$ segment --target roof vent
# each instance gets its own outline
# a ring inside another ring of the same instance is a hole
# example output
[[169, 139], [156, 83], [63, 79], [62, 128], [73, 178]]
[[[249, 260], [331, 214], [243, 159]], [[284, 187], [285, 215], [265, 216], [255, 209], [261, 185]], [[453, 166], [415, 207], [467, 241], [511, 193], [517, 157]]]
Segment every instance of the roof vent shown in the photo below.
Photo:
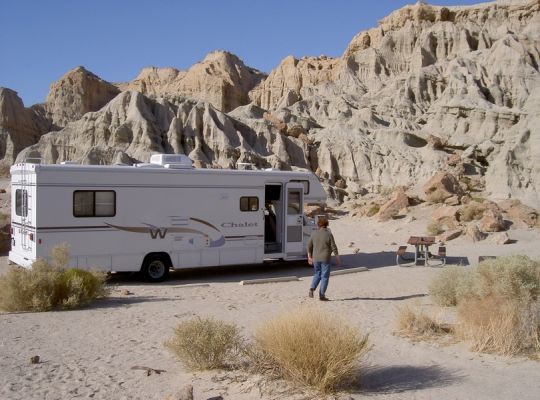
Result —
[[153, 154], [150, 159], [150, 164], [162, 166], [166, 168], [177, 169], [188, 168], [192, 168], [192, 160], [184, 154]]

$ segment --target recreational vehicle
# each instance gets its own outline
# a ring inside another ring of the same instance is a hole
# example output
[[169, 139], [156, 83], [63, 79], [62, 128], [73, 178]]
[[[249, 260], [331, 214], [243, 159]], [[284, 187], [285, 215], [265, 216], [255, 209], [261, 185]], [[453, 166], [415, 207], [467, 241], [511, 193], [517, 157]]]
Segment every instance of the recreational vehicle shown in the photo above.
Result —
[[156, 154], [151, 157], [150, 163], [131, 166], [95, 166], [66, 163], [57, 165], [24, 163], [11, 166], [12, 204], [12, 248], [9, 254], [9, 260], [23, 267], [30, 267], [37, 257], [47, 258], [54, 246], [65, 243], [69, 246], [71, 267], [112, 271], [141, 271], [149, 281], [162, 281], [171, 268], [180, 268], [259, 263], [266, 259], [279, 258], [287, 260], [305, 257], [305, 245], [314, 225], [307, 224], [303, 211], [303, 203], [325, 201], [326, 195], [318, 179], [311, 173], [268, 170], [235, 170], [195, 169], [187, 156]]

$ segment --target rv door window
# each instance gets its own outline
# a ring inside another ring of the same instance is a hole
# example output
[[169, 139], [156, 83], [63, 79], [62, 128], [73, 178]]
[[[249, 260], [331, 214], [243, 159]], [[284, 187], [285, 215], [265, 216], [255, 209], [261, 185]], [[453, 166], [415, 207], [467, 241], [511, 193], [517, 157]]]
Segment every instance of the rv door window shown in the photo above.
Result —
[[16, 213], [17, 216], [21, 216], [26, 217], [28, 212], [28, 198], [27, 191], [23, 189], [17, 189], [15, 195], [15, 199], [16, 205], [15, 209]]
[[301, 196], [299, 191], [297, 191], [289, 190], [288, 196], [287, 213], [287, 214], [291, 215], [299, 214], [301, 209], [300, 202], [300, 200]]
[[73, 197], [73, 215], [76, 217], [113, 217], [116, 213], [115, 191], [75, 191]]
[[259, 209], [259, 201], [258, 197], [241, 197], [240, 200], [240, 210], [243, 211], [251, 211], [249, 212], [258, 211]]

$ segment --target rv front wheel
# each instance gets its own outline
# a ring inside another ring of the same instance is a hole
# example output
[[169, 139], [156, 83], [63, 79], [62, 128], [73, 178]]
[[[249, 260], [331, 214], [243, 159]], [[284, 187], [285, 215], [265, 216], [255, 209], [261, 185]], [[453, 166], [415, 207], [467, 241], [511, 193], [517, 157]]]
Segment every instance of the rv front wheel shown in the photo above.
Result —
[[146, 279], [151, 282], [160, 282], [165, 279], [169, 272], [170, 266], [170, 262], [167, 256], [157, 254], [147, 256], [143, 264], [142, 271]]

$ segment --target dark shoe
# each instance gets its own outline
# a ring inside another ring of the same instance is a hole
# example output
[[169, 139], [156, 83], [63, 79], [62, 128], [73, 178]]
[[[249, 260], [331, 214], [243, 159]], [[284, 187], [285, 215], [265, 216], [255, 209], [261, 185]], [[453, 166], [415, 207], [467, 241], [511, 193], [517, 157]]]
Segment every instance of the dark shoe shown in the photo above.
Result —
[[320, 301], [329, 301], [331, 300], [323, 295], [319, 297]]
[[314, 289], [310, 289], [309, 292], [308, 296], [311, 298], [315, 297], [314, 296]]

